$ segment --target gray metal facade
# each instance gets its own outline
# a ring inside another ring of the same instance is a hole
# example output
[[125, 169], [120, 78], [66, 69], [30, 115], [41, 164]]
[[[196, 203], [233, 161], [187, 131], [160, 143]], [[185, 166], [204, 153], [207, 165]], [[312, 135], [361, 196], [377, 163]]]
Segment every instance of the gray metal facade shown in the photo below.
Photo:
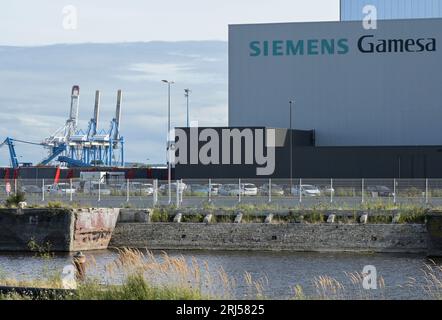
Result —
[[364, 17], [363, 10], [364, 6], [368, 5], [372, 5], [376, 6], [377, 10], [378, 19], [398, 19], [437, 18], [442, 17], [442, 0], [341, 0], [340, 9], [341, 21], [355, 21], [360, 20]]
[[[230, 25], [229, 30], [229, 126], [289, 128], [290, 124], [289, 100], [295, 99], [292, 118], [293, 128], [304, 130], [316, 130], [316, 146], [411, 146], [442, 145], [442, 48], [442, 19], [422, 19], [418, 20], [403, 20], [379, 21], [377, 30], [364, 30], [360, 22], [288, 23], [245, 25]], [[424, 45], [422, 52], [417, 42]], [[379, 47], [385, 39], [387, 45]]]

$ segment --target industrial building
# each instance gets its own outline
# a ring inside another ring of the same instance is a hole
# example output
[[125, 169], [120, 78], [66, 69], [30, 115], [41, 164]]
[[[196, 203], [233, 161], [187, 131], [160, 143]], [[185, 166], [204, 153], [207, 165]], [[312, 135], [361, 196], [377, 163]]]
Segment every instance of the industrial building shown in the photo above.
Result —
[[[442, 52], [439, 47], [442, 42], [442, 19], [379, 20], [376, 30], [366, 30], [360, 21], [308, 23], [282, 23], [229, 25], [229, 128], [269, 128], [294, 129], [298, 131], [287, 131], [283, 143], [275, 147], [276, 169], [269, 177], [280, 178], [296, 177], [307, 178], [442, 178], [442, 91], [439, 86], [442, 81]], [[214, 163], [207, 165], [176, 165], [176, 174], [178, 178], [203, 177], [221, 178], [235, 176], [251, 178], [259, 177], [246, 166], [233, 168]], [[300, 132], [313, 132], [310, 145], [299, 145], [291, 135]], [[290, 152], [292, 161], [287, 159]]]

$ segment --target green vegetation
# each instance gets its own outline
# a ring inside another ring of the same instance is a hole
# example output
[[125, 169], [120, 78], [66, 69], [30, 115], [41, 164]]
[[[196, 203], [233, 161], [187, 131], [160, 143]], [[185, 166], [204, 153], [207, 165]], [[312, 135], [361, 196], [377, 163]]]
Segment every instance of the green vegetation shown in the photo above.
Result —
[[400, 212], [400, 215], [398, 223], [421, 223], [421, 224], [425, 223], [426, 216], [427, 210], [423, 209], [425, 208], [421, 208], [415, 207], [417, 208], [409, 209], [404, 209], [404, 210]]
[[109, 285], [105, 287], [101, 286], [98, 282], [89, 282], [82, 285], [77, 292], [71, 299], [80, 300], [196, 300], [209, 299], [209, 297], [204, 297], [198, 289], [187, 288], [172, 285], [170, 286], [156, 287], [147, 281], [142, 274], [134, 274], [128, 276], [125, 282], [121, 285]]
[[8, 208], [18, 207], [18, 206], [20, 202], [24, 202], [26, 201], [25, 194], [21, 192], [17, 192], [17, 193], [9, 195], [9, 196], [5, 201], [4, 205]]
[[173, 218], [173, 217], [169, 208], [163, 208], [155, 207], [152, 212], [151, 217], [151, 222], [171, 222]]
[[60, 208], [70, 208], [72, 207], [68, 204], [64, 202], [58, 201], [49, 201], [45, 206], [45, 207], [53, 209]]
[[204, 216], [201, 214], [193, 214], [191, 215], [183, 215], [182, 218], [182, 222], [185, 223], [198, 223], [203, 222]]

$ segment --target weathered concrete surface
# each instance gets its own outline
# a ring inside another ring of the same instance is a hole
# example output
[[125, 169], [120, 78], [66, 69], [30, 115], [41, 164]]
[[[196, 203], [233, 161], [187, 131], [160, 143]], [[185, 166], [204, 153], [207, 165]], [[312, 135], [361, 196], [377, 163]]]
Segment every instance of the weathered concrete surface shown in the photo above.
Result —
[[32, 241], [46, 249], [48, 242], [51, 250], [58, 251], [69, 251], [70, 247], [73, 227], [74, 227], [74, 216], [69, 210], [65, 209], [0, 209], [0, 251], [30, 251], [29, 243]]
[[39, 208], [37, 209], [0, 209], [0, 251], [31, 251], [30, 243], [32, 242], [45, 250], [56, 251], [67, 251], [88, 250], [105, 249], [108, 245], [118, 217], [118, 209], [55, 209]]
[[248, 224], [228, 223], [205, 224], [201, 223], [155, 223], [151, 224], [131, 223], [117, 224], [110, 243], [110, 247], [129, 247], [155, 249], [187, 249], [226, 250], [279, 250], [302, 251], [339, 251], [426, 253], [427, 249], [425, 225], [416, 224], [267, 224], [246, 223]]
[[152, 213], [152, 209], [120, 209], [120, 211], [117, 222], [119, 223], [138, 222], [150, 222]]
[[113, 233], [119, 213], [119, 209], [99, 208], [92, 209], [83, 209], [73, 210], [73, 214], [75, 215], [75, 223], [73, 237], [71, 244], [70, 251], [107, 249]]
[[427, 215], [427, 224], [426, 222], [427, 230], [427, 236], [428, 250], [427, 255], [431, 257], [442, 257], [442, 212], [434, 212]]

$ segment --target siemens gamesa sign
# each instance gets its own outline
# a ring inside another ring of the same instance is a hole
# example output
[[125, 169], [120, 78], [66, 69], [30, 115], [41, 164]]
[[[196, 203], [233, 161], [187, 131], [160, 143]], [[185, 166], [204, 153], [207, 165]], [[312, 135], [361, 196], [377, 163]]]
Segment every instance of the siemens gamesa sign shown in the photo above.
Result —
[[[442, 19], [378, 21], [378, 28], [374, 30], [363, 29], [361, 22], [279, 23], [233, 25], [229, 26], [229, 127], [244, 127], [294, 128], [304, 130], [315, 130], [315, 142], [317, 147], [375, 146], [425, 146], [442, 144], [441, 108], [442, 94], [440, 87], [442, 80]], [[295, 103], [291, 113], [288, 101], [293, 99]], [[426, 162], [424, 158], [409, 159], [415, 162]], [[406, 168], [405, 158], [401, 156], [401, 167]], [[318, 165], [318, 172], [325, 169]]]
[[[275, 56], [332, 55], [336, 54], [341, 55], [349, 53], [351, 49], [348, 38], [340, 38], [338, 39], [318, 39], [296, 40], [251, 41], [249, 45], [251, 57], [268, 56]], [[436, 51], [436, 38], [424, 38], [390, 39], [379, 39], [372, 35], [364, 35], [359, 38], [356, 46], [358, 51], [362, 53], [408, 53], [431, 52]]]

